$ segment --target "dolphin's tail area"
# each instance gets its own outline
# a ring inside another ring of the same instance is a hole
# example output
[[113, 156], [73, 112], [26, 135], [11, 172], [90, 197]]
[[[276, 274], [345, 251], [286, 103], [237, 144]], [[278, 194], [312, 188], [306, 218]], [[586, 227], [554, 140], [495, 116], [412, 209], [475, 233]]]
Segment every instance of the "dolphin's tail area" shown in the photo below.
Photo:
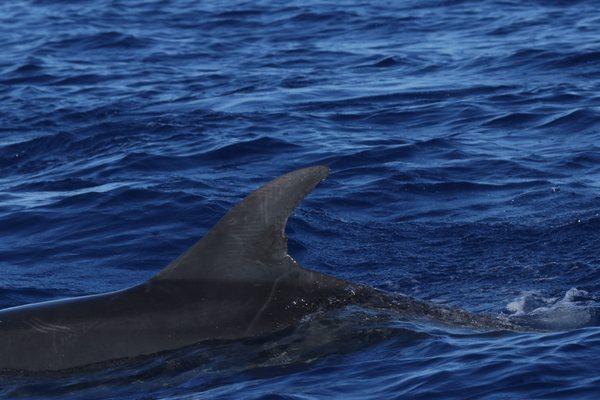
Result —
[[290, 268], [290, 258], [287, 254], [287, 242], [284, 231], [289, 216], [296, 206], [314, 189], [316, 185], [327, 177], [329, 170], [328, 166], [313, 166], [288, 173], [268, 183], [251, 193], [240, 203], [229, 211], [206, 235], [183, 254], [155, 276], [152, 280], [250, 280], [255, 281], [264, 279], [270, 280]]

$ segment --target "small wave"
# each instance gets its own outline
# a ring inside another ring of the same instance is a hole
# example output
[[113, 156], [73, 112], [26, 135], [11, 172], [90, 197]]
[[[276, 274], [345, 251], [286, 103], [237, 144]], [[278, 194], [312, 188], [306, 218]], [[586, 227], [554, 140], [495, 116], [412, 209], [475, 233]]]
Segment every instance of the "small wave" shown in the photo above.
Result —
[[44, 63], [41, 58], [33, 57], [28, 57], [27, 61], [20, 65], [10, 72], [11, 74], [20, 75], [26, 75], [28, 76], [34, 74], [39, 74], [44, 68]]
[[512, 34], [521, 32], [535, 26], [543, 25], [544, 23], [543, 21], [527, 20], [523, 20], [501, 25], [495, 28], [488, 32], [488, 35], [493, 36], [504, 36]]
[[527, 60], [544, 59], [549, 57], [552, 53], [548, 50], [537, 48], [522, 48], [524, 49], [519, 49], [513, 52], [508, 58], [510, 60], [516, 63], [520, 63]]
[[592, 149], [589, 151], [583, 151], [575, 153], [575, 152], [568, 157], [564, 157], [557, 165], [559, 167], [571, 169], [592, 169], [592, 170], [600, 165], [600, 151], [597, 149]]
[[111, 176], [122, 172], [139, 171], [178, 171], [196, 168], [203, 163], [213, 160], [222, 164], [234, 160], [238, 162], [242, 159], [247, 161], [264, 159], [268, 155], [284, 152], [287, 154], [300, 146], [285, 141], [268, 137], [261, 137], [256, 139], [241, 141], [206, 151], [175, 155], [165, 154], [156, 154], [149, 152], [131, 152], [102, 170], [102, 176]]
[[24, 162], [37, 156], [48, 154], [49, 152], [60, 153], [74, 140], [74, 136], [68, 133], [60, 132], [60, 133], [36, 137], [32, 139], [2, 147], [0, 147], [0, 166], [6, 166]]
[[456, 181], [454, 182], [424, 183], [409, 183], [401, 186], [406, 191], [412, 193], [440, 193], [457, 192], [490, 191], [502, 191], [511, 188], [529, 188], [542, 185], [548, 185], [548, 182], [544, 181], [535, 181], [509, 182], [502, 184], [493, 184], [463, 181]]
[[399, 62], [393, 57], [388, 57], [379, 61], [372, 65], [375, 67], [384, 68], [385, 68], [394, 66], [399, 64]]
[[414, 157], [421, 157], [425, 154], [429, 154], [434, 158], [439, 157], [443, 158], [449, 154], [453, 159], [457, 155], [455, 152], [457, 145], [451, 138], [437, 138], [414, 141], [410, 143], [398, 145], [383, 141], [381, 145], [374, 145], [366, 149], [361, 150], [348, 154], [332, 156], [321, 160], [320, 162], [330, 164], [337, 169], [343, 169], [362, 166], [370, 160], [376, 160], [380, 164], [410, 159]]
[[504, 92], [513, 90], [516, 86], [506, 85], [491, 85], [489, 86], [483, 85], [462, 88], [450, 89], [437, 89], [409, 90], [397, 92], [361, 96], [313, 102], [301, 104], [300, 107], [308, 109], [330, 109], [343, 108], [351, 106], [373, 106], [373, 104], [381, 104], [405, 101], [413, 102], [421, 100], [442, 100], [446, 101], [456, 99], [454, 100], [476, 95], [481, 95]]
[[300, 23], [307, 23], [324, 22], [334, 20], [343, 20], [347, 18], [352, 18], [357, 16], [357, 14], [352, 12], [346, 11], [336, 12], [302, 12], [294, 16], [287, 20], [287, 22]]
[[562, 54], [555, 60], [547, 62], [547, 65], [552, 66], [558, 68], [572, 68], [584, 66], [587, 67], [593, 67], [600, 68], [600, 51], [593, 51], [589, 52], [573, 53]]
[[371, 63], [363, 64], [359, 65], [354, 68], [389, 68], [397, 66], [407, 65], [411, 65], [415, 64], [415, 60], [411, 60], [407, 58], [402, 58], [395, 56], [388, 56], [383, 58], [379, 58], [375, 61]]
[[[72, 86], [95, 84], [102, 81], [106, 81], [108, 77], [104, 77], [96, 74], [81, 74], [79, 75], [75, 75], [55, 80], [52, 84], [55, 85], [74, 85]], [[111, 79], [115, 79], [115, 76], [112, 76]]]
[[[585, 108], [583, 109], [577, 109], [563, 114], [539, 126], [541, 128], [558, 128], [580, 130], [596, 127], [600, 121], [600, 113], [591, 109]], [[577, 133], [576, 131], [571, 133]]]
[[20, 191], [69, 191], [90, 188], [98, 185], [97, 181], [74, 177], [74, 178], [55, 179], [39, 181], [26, 182], [13, 187], [13, 190]]
[[215, 18], [240, 18], [252, 17], [261, 15], [265, 11], [258, 9], [241, 9], [237, 10], [231, 10], [220, 12], [214, 15]]
[[238, 157], [247, 158], [252, 158], [262, 154], [271, 154], [284, 151], [290, 151], [299, 147], [298, 145], [283, 140], [270, 137], [261, 137], [256, 139], [237, 142], [238, 143], [229, 144], [210, 151], [203, 154], [203, 158], [222, 161], [233, 159]]
[[[10, 78], [4, 79], [0, 79], [0, 84], [9, 85], [34, 84], [41, 84], [51, 82], [56, 80], [56, 76], [48, 74], [42, 73], [34, 73], [37, 71], [32, 71], [33, 73], [26, 74], [26, 76], [21, 76]], [[41, 72], [40, 70], [36, 72]]]
[[544, 116], [539, 114], [531, 113], [518, 112], [514, 112], [498, 117], [492, 119], [485, 123], [486, 126], [510, 128], [516, 128], [525, 126], [525, 127], [533, 125], [533, 123], [543, 118]]
[[92, 34], [85, 35], [81, 34], [75, 35], [71, 35], [66, 38], [48, 42], [45, 46], [64, 51], [65, 49], [74, 50], [100, 50], [104, 49], [111, 50], [120, 50], [118, 49], [128, 50], [145, 48], [150, 44], [150, 40], [137, 37], [132, 34], [123, 33], [114, 31], [108, 31], [104, 32], [99, 32]]
[[306, 87], [315, 84], [315, 79], [305, 76], [301, 75], [297, 76], [285, 77], [281, 82], [281, 86], [285, 88], [291, 89], [300, 88]]

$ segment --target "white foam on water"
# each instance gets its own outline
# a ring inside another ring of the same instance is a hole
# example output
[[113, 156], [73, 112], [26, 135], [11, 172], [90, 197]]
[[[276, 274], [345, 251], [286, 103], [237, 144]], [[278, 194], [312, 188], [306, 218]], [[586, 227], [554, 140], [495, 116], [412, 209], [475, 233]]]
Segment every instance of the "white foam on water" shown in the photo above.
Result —
[[546, 297], [537, 291], [530, 291], [524, 292], [517, 298], [507, 304], [506, 309], [510, 314], [509, 318], [514, 319], [545, 329], [573, 329], [596, 324], [594, 323], [594, 311], [598, 308], [598, 304], [593, 297], [586, 291], [575, 288], [571, 288], [566, 292], [562, 298], [552, 297]]

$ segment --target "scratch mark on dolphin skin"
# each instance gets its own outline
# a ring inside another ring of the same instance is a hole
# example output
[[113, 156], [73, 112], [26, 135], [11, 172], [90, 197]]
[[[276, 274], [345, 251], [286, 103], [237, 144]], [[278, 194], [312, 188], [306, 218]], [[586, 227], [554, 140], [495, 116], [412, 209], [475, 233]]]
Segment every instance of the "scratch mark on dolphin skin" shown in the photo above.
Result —
[[274, 282], [269, 295], [265, 302], [258, 311], [250, 323], [244, 334], [248, 335], [256, 323], [260, 318], [270, 303], [273, 298], [279, 283], [283, 278], [290, 273], [284, 273], [277, 278]]
[[43, 333], [47, 333], [61, 331], [68, 331], [72, 329], [68, 326], [46, 323], [38, 319], [31, 319], [33, 320], [24, 321], [25, 324], [37, 331]]

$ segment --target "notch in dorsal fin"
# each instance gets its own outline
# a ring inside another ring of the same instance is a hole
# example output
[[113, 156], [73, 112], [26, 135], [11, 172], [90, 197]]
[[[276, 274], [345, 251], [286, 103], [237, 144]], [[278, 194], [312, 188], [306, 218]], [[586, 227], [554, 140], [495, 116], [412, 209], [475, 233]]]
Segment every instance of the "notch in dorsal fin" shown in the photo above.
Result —
[[249, 194], [244, 200], [233, 208], [199, 241], [152, 279], [157, 280], [188, 280], [265, 279], [269, 279], [282, 273], [289, 265], [287, 254], [287, 243], [284, 231], [289, 215], [305, 196], [309, 194], [318, 183], [327, 177], [329, 169], [325, 166], [315, 166], [297, 170], [279, 177]]

